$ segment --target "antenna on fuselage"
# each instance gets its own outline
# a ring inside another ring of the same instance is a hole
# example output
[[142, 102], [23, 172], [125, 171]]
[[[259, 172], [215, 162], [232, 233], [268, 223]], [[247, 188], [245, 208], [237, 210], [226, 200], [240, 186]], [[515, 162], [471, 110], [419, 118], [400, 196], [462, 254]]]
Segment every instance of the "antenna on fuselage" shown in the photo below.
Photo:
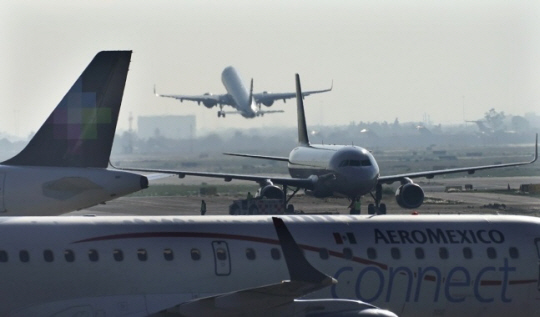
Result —
[[297, 113], [298, 139], [299, 144], [304, 145], [309, 145], [309, 142], [305, 117], [304, 107], [303, 102], [303, 96], [301, 88], [299, 73], [295, 75], [296, 87]]

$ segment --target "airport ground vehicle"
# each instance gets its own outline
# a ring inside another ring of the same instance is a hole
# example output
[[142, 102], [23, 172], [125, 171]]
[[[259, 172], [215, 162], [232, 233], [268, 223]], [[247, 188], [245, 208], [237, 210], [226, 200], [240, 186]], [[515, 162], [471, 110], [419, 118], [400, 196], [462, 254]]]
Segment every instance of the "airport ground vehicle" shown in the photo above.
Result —
[[246, 199], [234, 200], [229, 207], [229, 214], [234, 215], [263, 215], [290, 214], [294, 214], [294, 207], [291, 203], [285, 209], [282, 199], [269, 199], [261, 197], [256, 197], [251, 199]]

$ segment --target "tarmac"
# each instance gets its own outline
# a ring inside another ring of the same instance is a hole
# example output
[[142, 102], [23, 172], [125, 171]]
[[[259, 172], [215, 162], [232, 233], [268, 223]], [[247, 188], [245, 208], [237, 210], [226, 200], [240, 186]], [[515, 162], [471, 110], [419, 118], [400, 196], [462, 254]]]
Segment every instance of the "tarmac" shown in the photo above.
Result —
[[[426, 180], [418, 182], [424, 190], [426, 197], [422, 206], [413, 210], [400, 208], [392, 195], [383, 195], [383, 201], [387, 206], [387, 214], [408, 214], [413, 213], [426, 214], [517, 214], [535, 216], [540, 216], [540, 196], [531, 196], [519, 194], [517, 190], [521, 184], [540, 183], [540, 179], [536, 177], [465, 177], [448, 179]], [[234, 199], [245, 199], [245, 194], [240, 194], [231, 196], [192, 196], [122, 197], [104, 204], [70, 213], [68, 215], [188, 215], [200, 215], [201, 200], [205, 200], [207, 207], [207, 215], [227, 215], [229, 206]], [[300, 194], [294, 197], [290, 203], [294, 204], [296, 212], [310, 214], [349, 214], [349, 201], [345, 198], [332, 198], [320, 199]], [[464, 191], [446, 192], [445, 187], [450, 186], [463, 186], [470, 183], [473, 187], [473, 191]], [[367, 204], [372, 202], [371, 197], [363, 197], [361, 214], [367, 213]], [[178, 184], [186, 182], [173, 178], [162, 181], [166, 183], [174, 182]], [[497, 193], [483, 192], [486, 190], [497, 190]]]

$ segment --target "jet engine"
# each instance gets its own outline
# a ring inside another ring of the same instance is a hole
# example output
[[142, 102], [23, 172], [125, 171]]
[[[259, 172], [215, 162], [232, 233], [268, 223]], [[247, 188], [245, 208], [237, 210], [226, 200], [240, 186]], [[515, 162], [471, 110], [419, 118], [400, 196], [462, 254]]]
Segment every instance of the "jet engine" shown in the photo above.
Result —
[[[213, 100], [206, 100], [202, 101], [203, 105], [208, 108], [211, 108], [217, 105], [217, 101]], [[213, 94], [208, 92], [203, 94], [205, 96], [213, 96]]]
[[264, 101], [261, 103], [267, 107], [269, 107], [273, 105], [274, 101], [272, 100], [267, 100], [269, 101]]
[[258, 192], [258, 196], [260, 197], [264, 197], [268, 199], [282, 199], [284, 198], [284, 194], [282, 189], [275, 185], [271, 185], [269, 184], [260, 188]]
[[424, 193], [421, 187], [414, 183], [410, 182], [402, 185], [398, 188], [395, 195], [398, 205], [403, 208], [412, 209], [417, 208], [422, 205], [424, 198]]

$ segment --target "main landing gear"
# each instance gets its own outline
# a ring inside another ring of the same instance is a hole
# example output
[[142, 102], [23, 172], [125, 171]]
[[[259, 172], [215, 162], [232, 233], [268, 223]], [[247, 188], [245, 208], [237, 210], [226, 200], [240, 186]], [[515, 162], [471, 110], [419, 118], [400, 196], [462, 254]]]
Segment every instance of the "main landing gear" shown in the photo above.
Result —
[[368, 206], [368, 214], [386, 214], [386, 205], [383, 203], [381, 203], [382, 197], [382, 187], [381, 183], [376, 185], [375, 196], [372, 191], [371, 193], [370, 193], [373, 198], [375, 202], [375, 204], [370, 203]]
[[219, 105], [220, 110], [217, 113], [218, 118], [221, 117], [225, 118], [225, 112], [223, 110], [223, 106], [224, 105], [220, 104]]
[[283, 185], [283, 202], [284, 210], [286, 210], [286, 213], [289, 214], [293, 214], [295, 213], [294, 206], [293, 204], [289, 204], [289, 202], [295, 195], [300, 189], [301, 188], [298, 188], [294, 189], [292, 194], [291, 194], [289, 198], [287, 198], [287, 194], [288, 190], [287, 185]]

